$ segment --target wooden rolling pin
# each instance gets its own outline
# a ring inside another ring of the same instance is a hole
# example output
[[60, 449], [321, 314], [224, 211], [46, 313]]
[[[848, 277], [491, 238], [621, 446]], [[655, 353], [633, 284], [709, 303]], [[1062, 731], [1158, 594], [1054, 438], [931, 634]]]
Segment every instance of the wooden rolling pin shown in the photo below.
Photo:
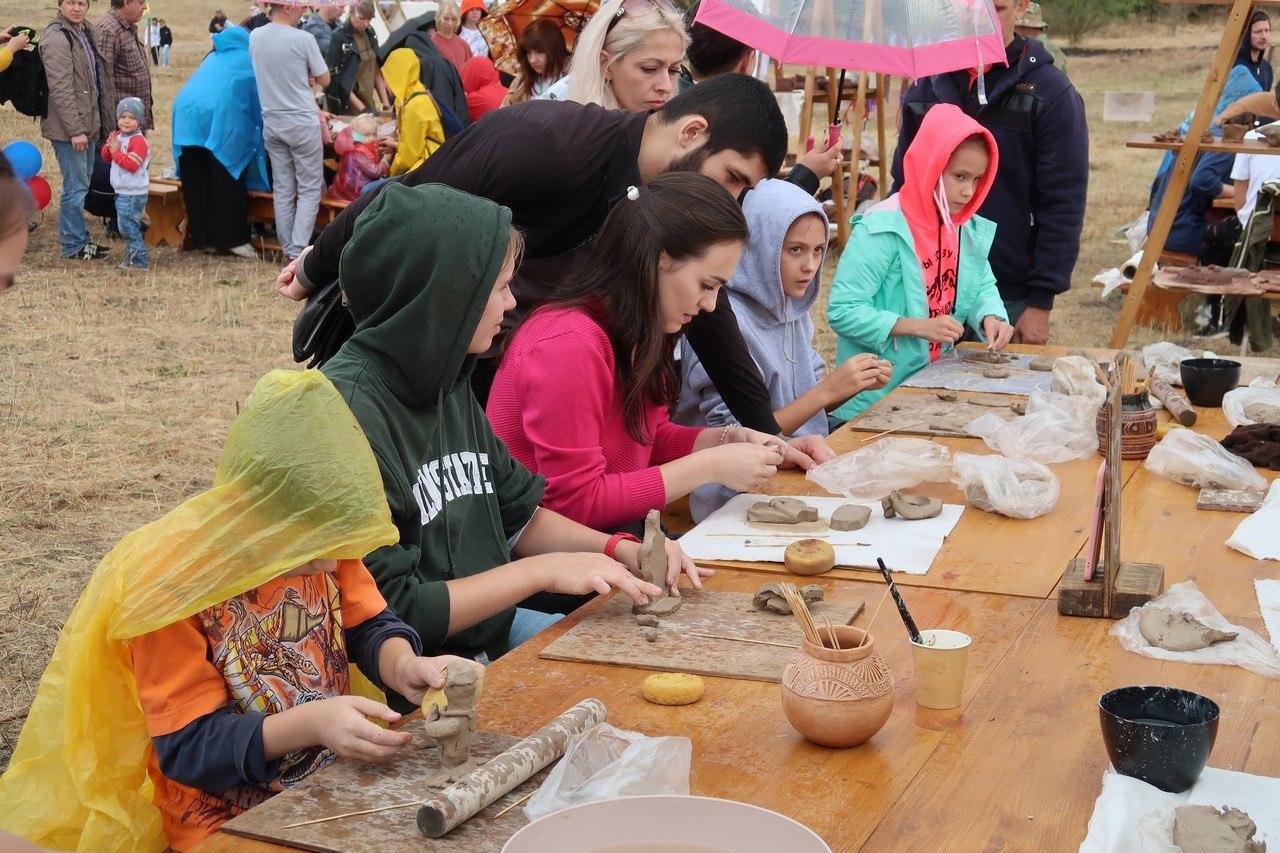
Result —
[[1150, 391], [1180, 423], [1187, 427], [1194, 425], [1197, 418], [1197, 414], [1185, 395], [1166, 381], [1152, 377], [1150, 384]]
[[417, 814], [417, 824], [421, 832], [429, 838], [439, 838], [523, 783], [564, 754], [570, 737], [584, 732], [606, 719], [606, 708], [599, 700], [590, 698], [582, 701], [536, 732], [520, 741], [459, 781], [426, 797]]

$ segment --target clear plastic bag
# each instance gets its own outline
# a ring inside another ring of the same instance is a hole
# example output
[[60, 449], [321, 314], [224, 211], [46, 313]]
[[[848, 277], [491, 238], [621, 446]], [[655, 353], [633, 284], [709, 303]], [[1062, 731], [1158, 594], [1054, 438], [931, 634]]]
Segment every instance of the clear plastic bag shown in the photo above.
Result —
[[1021, 459], [1012, 459], [997, 455], [982, 455], [959, 453], [954, 456], [955, 483], [965, 492], [968, 503], [981, 510], [1001, 514], [1011, 518], [1030, 519], [1046, 514], [1056, 505], [1060, 492], [1060, 481], [1048, 468], [1037, 462]]
[[1086, 396], [1070, 396], [1037, 392], [1029, 396], [1026, 415], [1006, 421], [996, 414], [982, 415], [966, 425], [966, 432], [982, 439], [991, 448], [1004, 456], [1048, 464], [1084, 458], [1097, 451], [1096, 419], [1100, 401]]
[[1267, 481], [1247, 461], [1229, 452], [1213, 439], [1189, 429], [1176, 429], [1169, 432], [1152, 450], [1144, 463], [1146, 468], [1159, 475], [1188, 486], [1255, 491], [1266, 491]]
[[879, 500], [896, 490], [909, 488], [924, 482], [948, 482], [952, 475], [952, 461], [949, 449], [939, 443], [918, 438], [900, 437], [885, 437], [849, 453], [843, 454], [811, 469], [805, 476], [834, 495], [843, 495], [855, 500]]
[[1099, 406], [1106, 396], [1106, 390], [1098, 380], [1095, 364], [1089, 359], [1079, 356], [1065, 356], [1055, 360], [1051, 376], [1051, 390], [1056, 393], [1071, 396], [1081, 396], [1098, 401]]
[[1236, 388], [1225, 395], [1222, 402], [1223, 413], [1231, 427], [1260, 423], [1280, 423], [1280, 389], [1274, 381], [1257, 378], [1248, 386]]
[[601, 723], [569, 740], [564, 758], [555, 766], [523, 809], [531, 821], [560, 810], [584, 803], [622, 797], [665, 794], [688, 795], [692, 748], [690, 739], [685, 737], [649, 737], [639, 733], [617, 729], [607, 723]]
[[1217, 356], [1211, 351], [1195, 352], [1184, 347], [1168, 342], [1160, 342], [1143, 347], [1141, 354], [1142, 361], [1148, 370], [1154, 369], [1156, 378], [1161, 379], [1175, 386], [1181, 386], [1180, 364], [1183, 360], [1200, 357], [1212, 358]]

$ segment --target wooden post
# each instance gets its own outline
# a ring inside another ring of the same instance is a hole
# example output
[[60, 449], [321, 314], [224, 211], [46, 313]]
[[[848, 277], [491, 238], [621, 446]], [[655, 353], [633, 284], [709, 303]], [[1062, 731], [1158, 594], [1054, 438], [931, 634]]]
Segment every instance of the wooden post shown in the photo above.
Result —
[[[859, 72], [857, 90], [855, 98], [852, 128], [853, 139], [851, 149], [850, 174], [855, 177], [851, 181], [850, 193], [856, 201], [856, 177], [861, 173], [861, 145], [866, 113], [866, 93], [868, 77], [867, 72]], [[842, 248], [847, 242], [851, 228], [847, 217], [839, 223], [839, 244]], [[845, 192], [842, 186], [839, 191]]]
[[[887, 74], [877, 74], [876, 85], [877, 139], [879, 158], [879, 182], [877, 190], [877, 197], [882, 199], [888, 196], [889, 168], [889, 156], [886, 151], [886, 111], [885, 107], [887, 102], [886, 90], [890, 83], [891, 79]], [[856, 191], [854, 195], [856, 204]]]
[[1149, 229], [1141, 260], [1109, 342], [1110, 348], [1121, 348], [1126, 344], [1140, 306], [1150, 284], [1154, 268], [1163, 249], [1200, 148], [1200, 138], [1209, 126], [1235, 57], [1253, 5], [1252, 0], [1235, 0], [1185, 140], [1181, 146], [1160, 206]]
[[1122, 434], [1123, 430], [1122, 403], [1123, 392], [1122, 381], [1130, 360], [1128, 353], [1120, 352], [1115, 357], [1110, 377], [1108, 392], [1109, 415], [1105, 453], [1106, 465], [1106, 478], [1104, 498], [1104, 529], [1105, 545], [1102, 614], [1104, 618], [1112, 618], [1116, 582], [1120, 574], [1121, 562], [1121, 494], [1123, 483], [1121, 476], [1122, 458]]
[[[837, 246], [842, 249], [847, 241], [849, 230], [846, 196], [844, 189], [846, 175], [856, 174], [856, 168], [842, 161], [831, 177], [832, 195], [837, 225]], [[832, 124], [840, 119], [842, 92], [837, 69], [829, 66], [826, 71], [828, 80], [828, 94], [827, 103], [829, 120]]]
[[808, 139], [811, 134], [812, 127], [816, 81], [816, 67], [810, 66], [806, 69], [805, 76], [804, 92], [799, 124], [798, 150], [802, 156], [805, 151]]

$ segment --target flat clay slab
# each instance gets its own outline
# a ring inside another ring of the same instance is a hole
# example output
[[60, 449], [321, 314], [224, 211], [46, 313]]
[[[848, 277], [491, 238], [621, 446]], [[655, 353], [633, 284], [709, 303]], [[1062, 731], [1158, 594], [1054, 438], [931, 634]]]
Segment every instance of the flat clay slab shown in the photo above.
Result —
[[[682, 590], [686, 601], [676, 613], [661, 619], [656, 642], [647, 642], [631, 611], [631, 600], [619, 592], [542, 650], [540, 657], [547, 659], [612, 664], [659, 671], [671, 671], [779, 683], [785, 665], [801, 642], [801, 630], [793, 617], [754, 609], [751, 594], [705, 590]], [[829, 592], [826, 600], [809, 605], [814, 618], [819, 624], [826, 615], [834, 625], [848, 625], [865, 607], [862, 597], [849, 592]], [[783, 643], [792, 647], [771, 646], [732, 640], [689, 636], [689, 632]]]
[[956, 394], [957, 399], [953, 402], [942, 400], [935, 392], [894, 394], [879, 401], [851, 423], [853, 430], [877, 433], [892, 430], [897, 434], [912, 434], [951, 437], [970, 437], [965, 431], [965, 426], [974, 419], [985, 414], [994, 414], [1006, 420], [1016, 417], [1009, 405], [1026, 399], [1017, 395], [969, 394], [942, 391], [944, 395]]
[[[539, 773], [440, 839], [424, 838], [416, 824], [417, 807], [406, 807], [285, 830], [288, 824], [404, 802], [419, 802], [426, 793], [425, 780], [439, 765], [438, 749], [427, 744], [420, 719], [406, 723], [406, 729], [414, 734], [414, 741], [395, 759], [382, 765], [339, 759], [294, 786], [224, 824], [222, 830], [236, 835], [324, 853], [364, 850], [373, 851], [458, 851], [462, 853], [486, 853], [500, 849], [515, 832], [529, 823], [521, 807], [512, 808], [500, 817], [493, 817], [541, 784], [550, 768]], [[472, 755], [479, 762], [490, 760], [518, 740], [506, 735], [478, 731], [473, 734]]]

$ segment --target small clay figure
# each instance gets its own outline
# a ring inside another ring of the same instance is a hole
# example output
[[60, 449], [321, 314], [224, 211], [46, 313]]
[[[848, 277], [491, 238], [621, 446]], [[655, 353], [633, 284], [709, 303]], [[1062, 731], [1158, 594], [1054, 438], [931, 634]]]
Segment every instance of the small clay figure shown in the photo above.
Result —
[[853, 504], [847, 504], [839, 507], [831, 514], [830, 525], [833, 530], [848, 532], [862, 529], [870, 521], [871, 509], [865, 506]]
[[803, 501], [793, 498], [774, 498], [766, 502], [757, 502], [747, 510], [747, 520], [753, 522], [779, 524], [796, 524], [818, 520], [818, 511]]
[[1003, 379], [1007, 378], [1011, 375], [1007, 369], [1000, 367], [990, 367], [983, 370], [982, 373], [983, 377], [990, 379]]
[[660, 622], [657, 617], [650, 614], [639, 614], [635, 616], [637, 624], [644, 627], [650, 627], [655, 628], [659, 626]]
[[944, 391], [942, 392], [937, 392], [936, 397], [941, 401], [950, 403], [958, 401], [958, 396], [955, 392]]
[[1139, 629], [1144, 638], [1152, 645], [1169, 651], [1182, 652], [1199, 650], [1214, 644], [1236, 639], [1239, 633], [1225, 632], [1210, 628], [1185, 611], [1174, 611], [1157, 607], [1146, 606], [1139, 612]]
[[655, 627], [647, 627], [644, 632], [644, 637], [647, 642], [655, 642], [658, 638], [658, 629]]
[[1280, 128], [1276, 128], [1271, 126], [1265, 126], [1258, 129], [1258, 132], [1263, 135], [1268, 146], [1273, 148], [1280, 147]]
[[891, 518], [898, 516], [906, 520], [920, 520], [932, 518], [938, 516], [942, 510], [942, 500], [914, 495], [905, 495], [899, 491], [895, 491], [882, 500], [882, 509], [886, 518]]
[[1184, 853], [1266, 853], [1266, 843], [1255, 839], [1257, 826], [1247, 813], [1235, 808], [1225, 806], [1220, 810], [1210, 805], [1186, 805], [1176, 807], [1171, 841]]
[[1006, 353], [987, 350], [974, 351], [968, 350], [964, 350], [962, 357], [963, 361], [982, 364], [999, 365], [1006, 364], [1014, 360], [1016, 356]]
[[1013, 414], [1019, 416], [1025, 415], [1027, 410], [1027, 402], [1022, 400], [1016, 401], [1010, 404], [1010, 408]]
[[426, 782], [429, 787], [441, 787], [461, 779], [478, 766], [470, 757], [470, 747], [475, 718], [475, 709], [482, 683], [474, 667], [464, 662], [452, 662], [447, 667], [444, 691], [447, 702], [446, 710], [441, 711], [438, 705], [433, 705], [423, 723], [424, 733], [437, 745], [440, 755], [440, 767], [437, 773]]
[[[781, 584], [776, 583], [768, 583], [763, 585], [758, 589], [753, 597], [753, 606], [759, 610], [766, 610], [782, 615], [791, 615], [792, 611], [782, 592]], [[802, 587], [797, 590], [807, 603], [812, 603], [823, 600], [825, 591], [816, 583]]]
[[1053, 367], [1057, 360], [1055, 357], [1047, 356], [1037, 356], [1031, 360], [1028, 366], [1030, 370], [1044, 372], [1048, 372], [1052, 371]]
[[[640, 574], [644, 578], [665, 591], [668, 587], [667, 577], [668, 561], [666, 551], [667, 538], [661, 528], [659, 510], [651, 510], [646, 516], [644, 537], [639, 552]], [[659, 597], [651, 599], [647, 605], [633, 605], [633, 613], [663, 616], [673, 613], [682, 605], [681, 596], [664, 594]]]

